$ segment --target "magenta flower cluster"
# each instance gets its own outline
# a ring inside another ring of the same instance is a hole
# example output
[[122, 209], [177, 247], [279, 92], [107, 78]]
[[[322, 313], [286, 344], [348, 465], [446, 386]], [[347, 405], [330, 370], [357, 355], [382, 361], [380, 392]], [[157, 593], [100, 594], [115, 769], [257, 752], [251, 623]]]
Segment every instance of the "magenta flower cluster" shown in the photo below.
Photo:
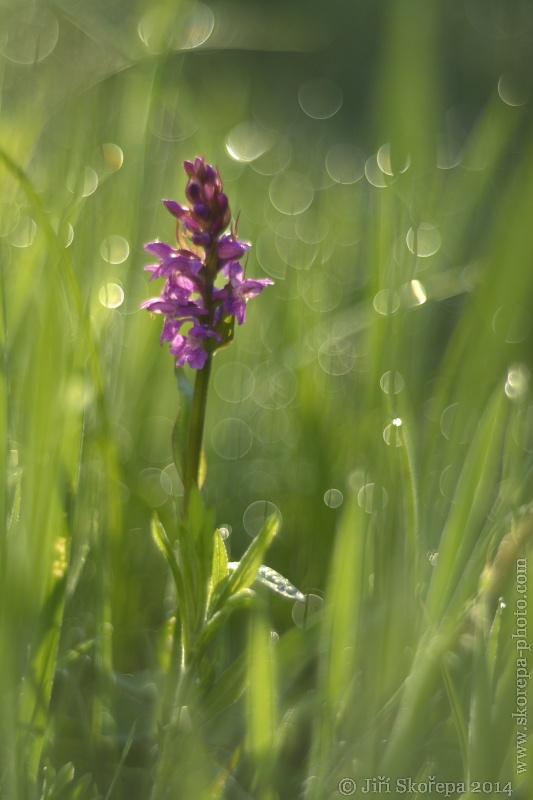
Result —
[[[231, 218], [229, 206], [218, 171], [198, 156], [193, 162], [183, 161], [183, 167], [189, 179], [185, 191], [188, 202], [187, 207], [173, 200], [163, 200], [164, 205], [177, 220], [176, 234], [177, 248], [158, 240], [145, 245], [146, 251], [157, 257], [158, 262], [145, 268], [152, 274], [150, 279], [165, 278], [165, 283], [160, 296], [143, 302], [141, 307], [165, 317], [160, 341], [170, 341], [170, 353], [175, 356], [177, 366], [188, 365], [196, 369], [203, 369], [209, 353], [231, 341], [232, 322], [235, 318], [240, 325], [245, 321], [247, 301], [260, 293], [266, 285], [274, 283], [268, 279], [246, 279], [240, 261], [251, 245], [238, 239], [233, 228], [226, 234]], [[190, 325], [184, 334], [182, 327]]]

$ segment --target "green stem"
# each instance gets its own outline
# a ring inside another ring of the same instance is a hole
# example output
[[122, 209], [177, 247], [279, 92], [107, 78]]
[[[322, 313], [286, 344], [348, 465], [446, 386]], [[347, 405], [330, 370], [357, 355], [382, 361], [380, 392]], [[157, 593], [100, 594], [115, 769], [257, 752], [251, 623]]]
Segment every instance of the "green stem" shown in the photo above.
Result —
[[211, 369], [212, 353], [208, 353], [207, 359], [203, 368], [197, 371], [195, 380], [187, 448], [185, 459], [184, 492], [184, 516], [188, 514], [190, 495], [193, 486], [198, 484], [199, 474], [202, 452], [202, 444], [210, 374]]

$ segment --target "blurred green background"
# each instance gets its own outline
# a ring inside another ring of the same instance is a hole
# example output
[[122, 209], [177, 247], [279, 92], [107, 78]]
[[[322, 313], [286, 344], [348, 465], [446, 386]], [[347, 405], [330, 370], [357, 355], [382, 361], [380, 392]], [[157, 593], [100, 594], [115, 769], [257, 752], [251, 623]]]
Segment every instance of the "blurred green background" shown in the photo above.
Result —
[[[322, 735], [334, 761], [323, 774], [376, 775], [399, 693], [431, 620], [451, 618], [459, 642], [467, 608], [509, 525], [509, 515], [532, 500], [533, 405], [531, 401], [533, 204], [533, 6], [525, 0], [466, 0], [454, 3], [395, 0], [148, 2], [117, 0], [0, 0], [0, 197], [2, 519], [6, 521], [0, 552], [1, 798], [81, 797], [85, 787], [45, 790], [42, 779], [73, 761], [77, 779], [91, 772], [87, 796], [125, 796], [147, 797], [165, 622], [172, 610], [165, 564], [149, 535], [154, 508], [169, 531], [175, 523], [181, 487], [172, 463], [170, 436], [179, 401], [171, 356], [159, 346], [160, 322], [138, 307], [159, 290], [147, 282], [143, 244], [156, 238], [172, 243], [175, 227], [160, 198], [184, 199], [183, 161], [199, 154], [218, 166], [241, 237], [253, 243], [247, 274], [276, 280], [250, 308], [233, 344], [215, 357], [206, 428], [206, 502], [215, 508], [217, 525], [227, 527], [230, 558], [237, 561], [269, 512], [278, 509], [283, 525], [267, 561], [305, 593], [328, 599], [337, 576], [340, 595], [330, 608], [346, 612], [342, 631], [303, 634], [292, 619], [290, 602], [269, 598], [269, 626], [287, 643], [279, 664], [280, 710], [299, 709], [285, 763], [280, 755], [278, 797], [311, 797]], [[449, 673], [415, 726], [406, 728], [413, 774], [434, 762], [455, 781], [485, 744], [472, 733], [472, 662], [463, 667], [456, 653], [457, 682]], [[510, 774], [510, 706], [490, 723], [503, 732], [489, 757], [500, 766], [486, 781]], [[357, 551], [340, 577], [333, 557], [340, 526], [357, 532]], [[311, 690], [330, 698], [346, 730], [318, 729], [320, 701], [308, 699]], [[245, 645], [246, 624], [238, 619], [228, 630], [220, 659], [227, 664]], [[511, 696], [510, 621], [499, 662]], [[133, 750], [117, 772], [134, 717], [138, 719]], [[240, 734], [238, 727], [216, 735], [232, 753]], [[509, 567], [495, 581], [512, 606]], [[331, 665], [327, 653], [352, 652], [345, 666]], [[388, 768], [400, 758], [393, 734]], [[369, 643], [354, 651], [352, 636]], [[356, 708], [359, 721], [341, 716]]]

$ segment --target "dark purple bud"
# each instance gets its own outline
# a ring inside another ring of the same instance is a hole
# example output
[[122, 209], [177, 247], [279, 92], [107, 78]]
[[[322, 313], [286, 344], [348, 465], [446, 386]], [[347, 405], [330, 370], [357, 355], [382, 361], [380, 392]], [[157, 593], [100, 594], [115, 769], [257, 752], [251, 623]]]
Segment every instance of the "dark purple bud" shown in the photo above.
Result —
[[196, 233], [200, 231], [200, 226], [197, 220], [195, 219], [189, 214], [184, 218], [184, 222], [185, 228], [193, 233]]
[[183, 160], [183, 168], [186, 173], [188, 177], [192, 179], [195, 178], [195, 171], [193, 163], [187, 160]]
[[205, 181], [210, 184], [216, 184], [218, 177], [218, 173], [211, 165], [207, 164], [205, 166]]
[[188, 200], [192, 203], [200, 202], [201, 198], [201, 189], [199, 184], [195, 181], [190, 181], [187, 185], [185, 192]]
[[206, 220], [210, 217], [210, 212], [208, 207], [200, 203], [196, 203], [198, 204], [194, 204], [193, 209], [194, 215], [198, 218], [202, 220]]
[[198, 246], [207, 247], [211, 244], [211, 237], [209, 233], [204, 231], [205, 232], [193, 233], [191, 239], [194, 244]]
[[222, 213], [226, 212], [228, 208], [228, 199], [225, 193], [221, 193], [218, 195], [217, 202], [219, 211]]

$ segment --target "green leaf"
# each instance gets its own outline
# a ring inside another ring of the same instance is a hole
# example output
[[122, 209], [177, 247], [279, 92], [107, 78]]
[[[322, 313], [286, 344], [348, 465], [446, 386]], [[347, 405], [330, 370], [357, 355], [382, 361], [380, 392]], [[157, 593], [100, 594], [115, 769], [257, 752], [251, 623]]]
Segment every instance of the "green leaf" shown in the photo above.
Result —
[[279, 514], [272, 514], [265, 522], [258, 535], [254, 539], [242, 557], [228, 581], [217, 604], [217, 608], [221, 607], [227, 599], [241, 590], [250, 587], [256, 578], [265, 554], [269, 547], [280, 526]]
[[232, 663], [230, 667], [223, 672], [219, 679], [208, 693], [203, 702], [201, 712], [204, 723], [209, 721], [226, 708], [236, 702], [245, 690], [247, 681], [246, 670], [247, 663], [246, 654], [243, 654]]
[[172, 435], [172, 443], [174, 462], [178, 473], [182, 481], [185, 482], [185, 473], [186, 455], [193, 396], [193, 389], [186, 376], [183, 368], [176, 367], [175, 373], [179, 391], [179, 404], [178, 411]]
[[211, 604], [213, 599], [217, 597], [217, 591], [228, 574], [228, 562], [226, 548], [218, 528], [214, 533], [213, 551], [213, 557], [212, 568], [209, 591], [209, 604]]

